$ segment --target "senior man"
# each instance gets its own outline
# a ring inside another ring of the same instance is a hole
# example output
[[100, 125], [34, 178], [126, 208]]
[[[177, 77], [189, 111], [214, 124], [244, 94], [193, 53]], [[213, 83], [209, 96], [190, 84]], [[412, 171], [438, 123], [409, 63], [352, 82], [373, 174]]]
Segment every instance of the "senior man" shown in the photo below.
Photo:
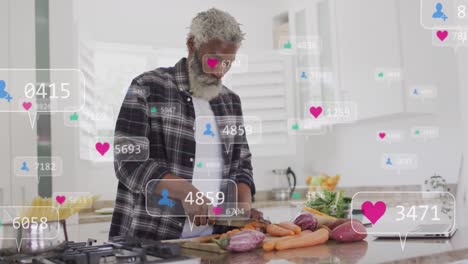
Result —
[[[236, 142], [241, 144], [226, 144], [218, 129], [219, 117], [236, 117], [242, 120], [242, 111], [240, 97], [223, 85], [221, 80], [232, 64], [244, 37], [238, 22], [228, 13], [213, 8], [198, 14], [192, 21], [187, 39], [188, 57], [183, 58], [172, 67], [156, 69], [142, 74], [133, 80], [120, 111], [115, 130], [115, 137], [132, 137], [147, 138], [149, 143], [149, 158], [143, 162], [129, 162], [115, 161], [116, 174], [119, 181], [117, 194], [110, 232], [110, 237], [121, 235], [160, 240], [207, 235], [222, 232], [220, 227], [211, 225], [209, 207], [210, 200], [205, 197], [202, 204], [187, 203], [186, 198], [188, 193], [225, 191], [208, 184], [192, 184], [200, 179], [223, 180], [236, 182], [237, 188], [235, 200], [249, 210], [251, 218], [262, 219], [262, 213], [250, 208], [255, 189], [252, 173], [251, 157], [245, 133], [236, 135]], [[147, 191], [148, 185], [155, 194], [163, 196], [156, 203], [167, 208], [161, 215], [148, 214], [147, 202], [154, 197]], [[221, 169], [208, 172], [194, 165], [205, 159], [221, 163]], [[192, 229], [185, 217], [171, 216], [171, 209], [181, 206], [188, 217], [195, 217], [195, 225]], [[206, 135], [213, 141], [208, 144], [196, 140], [196, 134]], [[170, 106], [170, 111], [163, 113], [154, 106]], [[206, 126], [197, 124], [196, 117], [202, 117]], [[157, 184], [147, 185], [155, 180]]]

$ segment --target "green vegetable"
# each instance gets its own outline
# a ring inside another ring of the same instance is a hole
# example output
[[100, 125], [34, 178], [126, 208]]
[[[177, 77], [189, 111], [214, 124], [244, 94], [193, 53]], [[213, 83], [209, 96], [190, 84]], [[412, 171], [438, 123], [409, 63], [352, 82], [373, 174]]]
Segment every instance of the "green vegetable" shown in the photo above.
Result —
[[348, 210], [351, 202], [351, 198], [343, 196], [343, 191], [331, 192], [333, 191], [324, 190], [317, 193], [310, 199], [305, 203], [306, 206], [314, 209], [326, 214], [339, 218], [346, 218], [348, 214], [347, 210]]

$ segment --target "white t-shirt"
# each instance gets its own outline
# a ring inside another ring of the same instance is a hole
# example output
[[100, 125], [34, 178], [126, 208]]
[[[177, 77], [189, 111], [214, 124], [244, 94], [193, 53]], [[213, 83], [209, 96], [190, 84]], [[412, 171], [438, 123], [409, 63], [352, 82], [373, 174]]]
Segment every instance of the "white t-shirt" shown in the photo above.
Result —
[[[214, 114], [208, 101], [200, 98], [192, 97], [195, 113], [196, 120], [195, 125], [195, 138], [198, 138], [202, 140], [196, 140], [196, 146], [192, 184], [203, 193], [210, 192], [218, 192], [220, 188], [220, 181], [222, 178], [222, 167], [223, 161], [221, 144]], [[181, 238], [185, 238], [203, 236], [212, 234], [213, 231], [213, 227], [209, 225], [201, 226], [194, 226], [192, 231], [190, 227], [188, 220], [186, 220]], [[217, 168], [207, 168], [207, 163], [214, 164], [222, 164]], [[213, 181], [203, 181], [204, 179]]]

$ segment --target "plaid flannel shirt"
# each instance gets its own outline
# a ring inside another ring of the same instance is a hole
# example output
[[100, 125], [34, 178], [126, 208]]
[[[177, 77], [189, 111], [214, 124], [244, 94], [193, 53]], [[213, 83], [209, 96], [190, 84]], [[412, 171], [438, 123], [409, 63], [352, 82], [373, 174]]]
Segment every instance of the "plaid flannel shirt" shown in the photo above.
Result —
[[[121, 108], [116, 124], [115, 137], [147, 137], [149, 142], [149, 159], [141, 162], [134, 161], [128, 162], [115, 160], [115, 169], [119, 183], [109, 236], [130, 236], [158, 240], [179, 238], [182, 232], [186, 217], [168, 217], [171, 213], [170, 208], [160, 212], [160, 216], [150, 216], [145, 208], [147, 195], [145, 189], [148, 182], [155, 179], [161, 179], [165, 174], [170, 173], [189, 180], [192, 180], [195, 157], [195, 113], [190, 93], [186, 59], [182, 58], [174, 67], [156, 69], [142, 74], [133, 80]], [[223, 179], [230, 179], [237, 183], [244, 183], [249, 185], [253, 196], [255, 192], [255, 187], [252, 175], [251, 154], [244, 134], [240, 139], [236, 137], [236, 142], [244, 142], [244, 144], [231, 144], [233, 139], [221, 137], [223, 158], [224, 162], [223, 171]], [[220, 95], [209, 102], [215, 117], [230, 116], [237, 116], [242, 118], [241, 102], [239, 96], [227, 88], [223, 86]], [[152, 114], [151, 107], [161, 105], [177, 110], [167, 114]]]

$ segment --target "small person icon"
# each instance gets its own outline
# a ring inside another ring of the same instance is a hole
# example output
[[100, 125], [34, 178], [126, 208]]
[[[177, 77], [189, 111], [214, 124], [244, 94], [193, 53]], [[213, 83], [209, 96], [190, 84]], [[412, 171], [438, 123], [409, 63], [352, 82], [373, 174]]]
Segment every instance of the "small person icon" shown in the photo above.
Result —
[[158, 201], [158, 205], [165, 205], [170, 207], [171, 208], [175, 207], [174, 206], [174, 202], [170, 199], [168, 198], [169, 192], [167, 189], [163, 189], [162, 192], [162, 198]]
[[205, 126], [205, 130], [203, 134], [203, 135], [207, 135], [213, 137], [215, 137], [215, 135], [211, 129], [211, 124], [209, 123], [208, 122]]
[[388, 159], [387, 157], [386, 165], [393, 165], [390, 157]]
[[4, 80], [0, 80], [0, 99], [4, 99], [8, 101], [9, 102], [13, 99], [10, 95], [6, 90], [6, 84]]
[[19, 169], [23, 171], [29, 172], [29, 169], [26, 162], [24, 162], [26, 161], [22, 162], [22, 167]]
[[414, 89], [413, 91], [413, 95], [418, 95], [418, 93], [417, 89]]
[[302, 72], [300, 77], [303, 79], [307, 79], [307, 76], [305, 72], [304, 71]]
[[443, 7], [442, 3], [437, 3], [435, 6], [436, 11], [433, 13], [432, 18], [436, 19], [439, 18], [444, 20], [445, 22], [448, 18], [443, 11], [442, 12]]

